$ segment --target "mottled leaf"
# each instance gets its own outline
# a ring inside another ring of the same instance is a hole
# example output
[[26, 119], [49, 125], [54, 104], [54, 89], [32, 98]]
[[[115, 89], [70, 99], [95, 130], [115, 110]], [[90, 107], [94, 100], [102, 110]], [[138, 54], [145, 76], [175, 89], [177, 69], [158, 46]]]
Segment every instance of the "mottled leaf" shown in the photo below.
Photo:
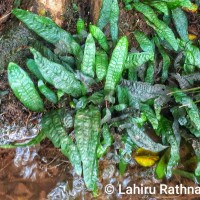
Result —
[[112, 55], [108, 68], [104, 90], [105, 90], [106, 94], [113, 94], [115, 90], [116, 86], [119, 82], [121, 80], [122, 74], [124, 67], [125, 61], [127, 56], [128, 48], [128, 41], [126, 37], [122, 37], [118, 42], [114, 50], [113, 51]]
[[86, 90], [84, 86], [76, 79], [74, 74], [68, 71], [61, 65], [48, 60], [44, 57], [38, 52], [35, 49], [31, 48], [31, 52], [33, 53], [35, 61], [42, 75], [47, 82], [53, 85], [57, 89], [59, 89], [63, 91], [68, 94], [73, 95], [71, 96], [77, 97], [82, 95], [86, 93]]
[[8, 78], [9, 84], [16, 97], [22, 102], [24, 106], [32, 111], [40, 112], [44, 110], [44, 105], [42, 100], [35, 87], [33, 82], [32, 81], [29, 77], [27, 73], [20, 67], [16, 64], [11, 62], [8, 67]]
[[58, 102], [57, 96], [56, 95], [51, 89], [46, 86], [42, 80], [39, 80], [38, 83], [38, 87], [41, 93], [51, 102], [55, 104]]
[[94, 168], [96, 160], [97, 154], [97, 146], [99, 141], [100, 133], [100, 129], [101, 115], [98, 109], [96, 108], [90, 107], [92, 108], [77, 111], [74, 124], [75, 135], [77, 146], [81, 156], [81, 160], [83, 164], [83, 174], [85, 183], [88, 189], [93, 191], [95, 188], [96, 183], [93, 178]]
[[95, 65], [95, 53], [96, 49], [95, 46], [95, 42], [91, 34], [89, 34], [86, 40], [85, 46], [84, 53], [83, 61], [81, 67], [81, 71], [85, 74], [91, 77], [94, 77], [95, 73], [94, 75]]
[[107, 39], [105, 35], [101, 30], [99, 27], [92, 25], [90, 25], [89, 28], [90, 32], [94, 38], [98, 41], [99, 45], [107, 52], [109, 48], [108, 46]]
[[96, 54], [95, 61], [96, 69], [96, 73], [97, 77], [99, 80], [103, 80], [106, 76], [108, 65], [108, 57], [106, 53], [107, 52], [101, 51], [97, 51]]

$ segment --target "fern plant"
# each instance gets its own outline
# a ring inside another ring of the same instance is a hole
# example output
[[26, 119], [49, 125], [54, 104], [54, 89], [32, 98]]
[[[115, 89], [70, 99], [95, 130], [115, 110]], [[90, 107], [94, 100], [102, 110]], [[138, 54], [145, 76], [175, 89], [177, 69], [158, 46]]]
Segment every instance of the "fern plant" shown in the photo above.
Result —
[[[143, 33], [135, 30], [134, 35], [142, 51], [128, 52], [128, 39], [124, 36], [118, 39], [118, 29], [119, 7], [116, 0], [104, 0], [97, 26], [90, 24], [88, 33], [86, 30], [83, 19], [79, 19], [77, 23], [77, 35], [72, 35], [56, 25], [52, 20], [21, 9], [14, 9], [13, 14], [42, 38], [54, 46], [54, 51], [38, 42], [30, 48], [33, 57], [27, 60], [27, 67], [38, 80], [37, 87], [27, 73], [21, 67], [14, 63], [9, 63], [8, 70], [8, 78], [11, 88], [18, 99], [29, 109], [36, 112], [43, 112], [41, 131], [33, 140], [25, 144], [8, 144], [0, 147], [9, 148], [20, 146], [33, 145], [48, 137], [57, 148], [69, 159], [77, 174], [83, 176], [87, 189], [97, 194], [98, 166], [98, 159], [104, 156], [113, 142], [112, 132], [116, 131], [120, 134], [123, 145], [118, 152], [120, 174], [124, 173], [131, 157], [133, 149], [141, 148], [145, 151], [145, 155], [154, 152], [158, 161], [158, 153], [166, 150], [167, 154], [165, 153], [157, 165], [156, 172], [159, 178], [166, 176], [170, 178], [174, 172], [173, 168], [177, 166], [180, 160], [179, 150], [181, 134], [181, 126], [185, 127], [190, 134], [199, 137], [199, 111], [193, 99], [184, 92], [177, 88], [172, 88], [164, 85], [169, 77], [169, 68], [171, 64], [171, 58], [167, 52], [166, 46], [176, 51], [181, 48], [188, 49], [184, 51], [187, 67], [192, 63], [198, 65], [197, 53], [198, 48], [184, 40], [177, 40], [172, 31], [165, 23], [158, 19], [153, 10], [144, 2], [134, 2], [133, 7], [139, 11], [144, 10], [144, 14], [151, 25], [155, 27], [157, 33], [151, 40]], [[160, 83], [155, 80], [155, 72], [158, 51], [163, 60], [161, 72]], [[60, 109], [46, 111], [43, 101], [44, 97]], [[160, 144], [156, 142], [147, 135], [147, 126], [152, 129], [160, 140]], [[109, 23], [112, 42], [104, 35], [103, 28]], [[173, 117], [169, 119], [162, 111], [164, 105], [172, 105], [168, 111]], [[70, 101], [64, 102], [68, 107], [62, 107], [59, 103], [63, 101], [63, 96], [67, 96]], [[187, 52], [195, 50], [196, 54], [193, 61]], [[193, 177], [199, 176], [199, 162]], [[179, 106], [183, 106], [181, 115], [178, 114]], [[185, 80], [189, 80], [189, 77], [180, 76]], [[137, 157], [137, 161], [141, 163], [141, 159]], [[164, 40], [170, 43], [165, 45]], [[197, 158], [200, 152], [196, 151]], [[139, 149], [138, 152], [144, 152]], [[159, 3], [167, 3], [163, 1]]]

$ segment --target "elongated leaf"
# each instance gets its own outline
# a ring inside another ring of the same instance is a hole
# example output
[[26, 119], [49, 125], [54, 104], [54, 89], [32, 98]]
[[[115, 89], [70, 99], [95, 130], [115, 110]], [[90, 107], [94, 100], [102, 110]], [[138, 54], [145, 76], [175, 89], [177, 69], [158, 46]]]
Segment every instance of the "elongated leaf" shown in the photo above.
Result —
[[80, 155], [78, 150], [76, 146], [71, 139], [67, 134], [63, 126], [63, 117], [64, 115], [63, 110], [54, 110], [52, 111], [47, 113], [43, 116], [42, 121], [42, 132], [51, 140], [55, 147], [60, 148], [61, 148], [61, 152], [66, 156], [68, 157], [75, 170], [78, 175], [81, 175], [82, 173], [82, 169]]
[[55, 147], [60, 148], [61, 144], [61, 141], [67, 134], [63, 126], [62, 125], [62, 120], [63, 110], [53, 110], [45, 114], [42, 118], [42, 130], [47, 137], [51, 140]]
[[200, 130], [200, 116], [199, 111], [197, 106], [189, 96], [188, 96], [184, 93], [180, 91], [175, 89], [173, 95], [174, 96], [177, 103], [179, 103], [184, 106], [191, 121], [194, 125], [197, 130]]
[[113, 142], [113, 138], [109, 130], [109, 128], [107, 124], [105, 124], [102, 129], [103, 142], [102, 140], [101, 144], [98, 145], [97, 152], [97, 157], [99, 158], [105, 155], [108, 149], [108, 147], [110, 147], [111, 146]]
[[169, 15], [169, 11], [166, 3], [164, 2], [152, 2], [150, 5], [163, 13], [167, 16]]
[[190, 8], [192, 7], [192, 4], [190, 0], [161, 0], [165, 2], [166, 2], [169, 8], [183, 7]]
[[117, 96], [119, 104], [124, 104], [129, 105], [129, 95], [128, 88], [124, 88], [120, 86], [117, 86]]
[[73, 143], [72, 139], [68, 136], [64, 136], [66, 137], [62, 138], [61, 143], [61, 151], [70, 161], [75, 170], [75, 172], [79, 175], [83, 174], [82, 173], [82, 168], [80, 158], [80, 154], [79, 154], [77, 146]]
[[157, 129], [158, 127], [158, 121], [154, 112], [148, 104], [141, 104], [141, 112], [143, 112], [149, 122], [152, 124], [153, 128], [153, 129]]
[[134, 35], [142, 50], [146, 52], [154, 52], [154, 46], [153, 44], [143, 32], [136, 30], [135, 32], [134, 30]]
[[63, 91], [68, 94], [73, 95], [71, 96], [77, 97], [82, 95], [86, 93], [86, 89], [85, 88], [75, 77], [72, 73], [68, 71], [62, 66], [61, 65], [50, 61], [44, 57], [38, 52], [35, 49], [31, 48], [31, 52], [33, 53], [35, 61], [42, 75], [47, 82], [53, 85], [57, 89], [59, 89]]
[[142, 129], [140, 128], [135, 124], [134, 123], [130, 129], [127, 129], [127, 132], [129, 136], [136, 145], [144, 149], [154, 152], [159, 152], [167, 148], [167, 146], [165, 146], [159, 143], [156, 143], [144, 133]]
[[126, 68], [130, 68], [134, 67], [132, 68], [138, 67], [142, 65], [148, 61], [153, 61], [154, 59], [154, 53], [152, 52], [142, 52], [140, 53], [129, 53], [126, 61], [125, 66]]
[[161, 81], [164, 82], [167, 80], [168, 76], [168, 71], [170, 64], [171, 63], [170, 58], [167, 54], [164, 49], [160, 44], [160, 43], [159, 39], [155, 37], [154, 39], [156, 46], [157, 46], [160, 53], [163, 59], [162, 64], [162, 70]]
[[39, 80], [38, 83], [38, 87], [41, 93], [51, 102], [55, 104], [58, 102], [57, 96], [56, 95], [51, 89], [46, 86], [42, 80]]
[[32, 47], [37, 50], [37, 51], [41, 53], [41, 55], [47, 58], [47, 59], [62, 65], [69, 71], [72, 72], [74, 72], [71, 66], [74, 66], [75, 62], [74, 58], [66, 55], [67, 56], [61, 56], [57, 55], [51, 51], [48, 47], [45, 46], [41, 43], [37, 41], [33, 44], [32, 43]]
[[181, 76], [179, 73], [173, 74], [172, 75], [178, 82], [181, 89], [184, 89], [191, 88], [194, 83], [198, 81], [200, 81], [200, 73], [196, 72], [198, 73], [194, 73], [186, 75]]
[[44, 39], [49, 42], [55, 45], [56, 44], [61, 40], [65, 42], [69, 45], [72, 50], [72, 53], [76, 56], [79, 61], [79, 63], [81, 62], [83, 55], [81, 48], [79, 45], [73, 38], [69, 33], [62, 29], [58, 26], [49, 18], [41, 16], [39, 16], [28, 11], [20, 9], [16, 9], [12, 10], [12, 12], [15, 16], [28, 26], [29, 28], [35, 32]]
[[172, 16], [176, 29], [178, 33], [181, 38], [182, 39], [186, 41], [190, 40], [188, 38], [188, 20], [186, 15], [182, 9], [181, 8], [177, 8], [173, 10], [172, 11]]
[[98, 41], [99, 45], [107, 52], [109, 48], [108, 45], [107, 40], [105, 35], [101, 30], [99, 27], [92, 25], [90, 25], [89, 28], [90, 32], [94, 38]]
[[155, 66], [154, 67], [155, 63], [153, 62], [148, 62], [148, 67], [146, 73], [145, 82], [152, 84], [154, 84], [154, 80]]
[[122, 74], [124, 67], [125, 61], [127, 56], [128, 48], [128, 41], [126, 37], [122, 37], [118, 42], [112, 54], [112, 56], [108, 67], [108, 71], [106, 76], [106, 80], [104, 89], [106, 93], [107, 94], [111, 93], [112, 94], [114, 93], [116, 86], [119, 82], [121, 80]]
[[119, 13], [119, 9], [118, 0], [113, 0], [113, 2], [111, 6], [110, 21], [110, 30], [112, 39], [115, 43], [118, 39], [118, 27]]
[[33, 59], [28, 59], [26, 63], [27, 66], [30, 71], [39, 79], [44, 80], [44, 79], [39, 70], [38, 67]]
[[173, 32], [172, 31], [164, 22], [158, 19], [156, 14], [154, 13], [153, 9], [149, 7], [149, 6], [142, 3], [134, 3], [134, 8], [138, 11], [144, 14], [144, 15], [153, 26], [152, 26], [155, 30], [158, 33], [159, 37], [164, 38], [173, 48], [176, 52], [178, 49], [178, 44]]
[[171, 148], [169, 161], [167, 165], [166, 173], [166, 177], [169, 178], [172, 176], [172, 171], [173, 167], [177, 166], [180, 159], [179, 152], [179, 146], [177, 142], [173, 132], [172, 125], [171, 121], [170, 121], [164, 117], [161, 117], [161, 120], [159, 122], [159, 126], [157, 130], [157, 134], [162, 135], [162, 136], [166, 141], [166, 143], [170, 144]]
[[32, 146], [38, 144], [46, 137], [44, 133], [41, 131], [37, 134], [37, 136], [32, 139], [28, 142], [24, 143], [18, 143], [10, 144], [0, 145], [0, 148], [6, 148], [11, 149], [9, 148], [23, 147]]
[[166, 174], [167, 164], [169, 160], [170, 150], [169, 148], [168, 150], [166, 150], [164, 154], [161, 158], [156, 167], [156, 170], [155, 171], [158, 179], [162, 179], [164, 178]]
[[85, 45], [83, 61], [81, 67], [81, 71], [85, 74], [91, 77], [94, 77], [95, 73], [94, 75], [95, 65], [95, 50], [96, 52], [95, 44], [94, 40], [91, 34], [89, 34], [86, 41]]
[[106, 53], [107, 52], [101, 51], [97, 51], [96, 54], [95, 65], [96, 63], [96, 73], [97, 77], [99, 80], [103, 80], [106, 76], [108, 65], [108, 57]]
[[124, 174], [126, 170], [126, 168], [131, 159], [132, 155], [132, 151], [135, 147], [136, 148], [138, 147], [136, 146], [128, 135], [124, 135], [122, 138], [123, 144], [124, 142], [124, 147], [120, 149], [119, 153], [120, 161], [119, 166], [119, 170], [121, 175], [125, 175]]
[[110, 10], [113, 0], [103, 0], [102, 3], [101, 11], [100, 12], [100, 16], [98, 20], [97, 26], [102, 30], [109, 22], [111, 9]]
[[83, 19], [79, 18], [76, 25], [78, 35], [79, 34], [81, 34], [81, 32], [85, 30], [85, 23]]
[[104, 95], [103, 91], [99, 91], [94, 93], [88, 98], [88, 101], [94, 103], [92, 104], [98, 105], [102, 104], [104, 101]]
[[158, 84], [152, 85], [148, 83], [140, 82], [129, 81], [124, 79], [121, 82], [121, 87], [126, 88], [128, 89], [129, 93], [130, 94], [134, 97], [138, 98], [141, 101], [147, 101], [147, 100], [161, 96], [166, 96], [169, 91], [167, 89], [165, 85]]
[[199, 69], [200, 67], [200, 59], [199, 54], [200, 56], [200, 52], [199, 48], [193, 45], [189, 42], [186, 42], [182, 40], [179, 40], [179, 45], [182, 51], [183, 50], [184, 50], [184, 54], [185, 58], [184, 68], [185, 72], [190, 73], [194, 72], [194, 66], [198, 67]]
[[101, 115], [98, 109], [96, 108], [91, 107], [90, 109], [82, 110], [80, 110], [76, 113], [74, 127], [75, 131], [75, 135], [77, 146], [81, 156], [81, 160], [83, 164], [83, 170], [84, 180], [86, 185], [88, 189], [93, 191], [95, 188], [96, 183], [93, 178], [94, 168], [97, 156], [97, 147], [99, 140]]
[[32, 81], [29, 77], [27, 73], [20, 67], [17, 64], [13, 63], [9, 63], [8, 70], [8, 78], [9, 84], [15, 95], [24, 105], [26, 107], [32, 111], [34, 111], [39, 112], [44, 110], [44, 107], [43, 102], [34, 85]]

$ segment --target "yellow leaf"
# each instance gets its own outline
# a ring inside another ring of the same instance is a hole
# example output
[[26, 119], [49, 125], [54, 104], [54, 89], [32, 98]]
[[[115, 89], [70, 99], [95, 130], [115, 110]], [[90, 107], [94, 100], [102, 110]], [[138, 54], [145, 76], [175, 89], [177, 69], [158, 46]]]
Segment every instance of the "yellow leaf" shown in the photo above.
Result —
[[149, 167], [153, 166], [156, 162], [157, 161], [159, 160], [159, 156], [135, 156], [134, 158], [138, 164], [144, 167]]
[[188, 36], [189, 40], [193, 40], [197, 39], [197, 36], [193, 34], [188, 34]]
[[183, 11], [184, 9], [187, 13], [188, 12], [194, 13], [197, 12], [198, 8], [198, 5], [192, 3], [192, 7], [191, 8], [187, 8], [183, 7]]
[[136, 155], [135, 154], [134, 158], [138, 164], [144, 167], [150, 167], [154, 165], [159, 159], [158, 153], [149, 151], [141, 148], [139, 148], [138, 150], [137, 148]]

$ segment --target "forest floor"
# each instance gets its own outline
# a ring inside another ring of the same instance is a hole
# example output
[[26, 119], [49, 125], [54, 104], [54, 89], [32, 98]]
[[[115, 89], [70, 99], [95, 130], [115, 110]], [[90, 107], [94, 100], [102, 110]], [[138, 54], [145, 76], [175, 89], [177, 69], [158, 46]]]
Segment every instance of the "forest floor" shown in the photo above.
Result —
[[[67, 159], [61, 154], [59, 150], [54, 148], [52, 144], [46, 138], [41, 144], [30, 148], [4, 149], [0, 149], [0, 199], [8, 200], [12, 199], [29, 200], [46, 199], [49, 193], [49, 199], [55, 199], [56, 194], [59, 199], [92, 199], [91, 193], [87, 192], [83, 184], [83, 180], [75, 175]], [[133, 196], [127, 195], [122, 195], [115, 193], [109, 196], [104, 193], [104, 186], [111, 182], [116, 188], [120, 183], [125, 187], [134, 185], [134, 183], [138, 185], [151, 186], [153, 185], [158, 188], [161, 183], [171, 186], [182, 184], [186, 186], [196, 186], [193, 182], [184, 178], [173, 176], [172, 180], [156, 180], [154, 177], [154, 168], [147, 168], [139, 167], [136, 163], [132, 163], [123, 177], [120, 176], [114, 160], [110, 158], [113, 150], [111, 150], [106, 157], [99, 162], [99, 183], [100, 193], [97, 199], [101, 200], [110, 199], [135, 199], [133, 200], [142, 199], [189, 199], [198, 200], [199, 196], [192, 195], [188, 196], [180, 195], [137, 195]], [[7, 79], [6, 64], [12, 60], [5, 59], [3, 70], [0, 66], [0, 142], [9, 139], [15, 141], [19, 140], [25, 136], [27, 138], [31, 135], [30, 130], [35, 133], [39, 130], [38, 123], [41, 116], [37, 114], [29, 112], [14, 96], [9, 87]], [[58, 16], [54, 16], [58, 21], [63, 28], [72, 33], [76, 32], [76, 21], [80, 16], [85, 20], [88, 25], [91, 22], [95, 23], [98, 17], [99, 11], [101, 6], [100, 1], [84, 0], [75, 0], [69, 3], [62, 21]], [[126, 35], [129, 40], [130, 46], [136, 48], [138, 45], [133, 36], [132, 32], [136, 29], [143, 31], [148, 35], [152, 35], [152, 29], [147, 26], [143, 19], [143, 17], [140, 13], [130, 11], [128, 12], [122, 9], [122, 4], [120, 4], [121, 8], [119, 25], [120, 35]], [[0, 0], [0, 38], [6, 34], [9, 30], [11, 25], [15, 19], [10, 13], [13, 5], [13, 0]], [[189, 32], [196, 35], [199, 39], [200, 35], [200, 18], [199, 13], [194, 14], [188, 13], [189, 23]], [[42, 12], [45, 7], [37, 9], [38, 5], [33, 1], [22, 1], [21, 7], [25, 9], [30, 8], [34, 11], [38, 12]], [[16, 52], [23, 51], [24, 45], [23, 42], [11, 47], [10, 52]], [[7, 50], [1, 43], [0, 39], [0, 58], [2, 53]], [[14, 22], [14, 28], [22, 25], [18, 22]], [[117, 141], [118, 134], [114, 137]], [[17, 135], [20, 138], [16, 139]], [[73, 7], [77, 6], [77, 9]]]

